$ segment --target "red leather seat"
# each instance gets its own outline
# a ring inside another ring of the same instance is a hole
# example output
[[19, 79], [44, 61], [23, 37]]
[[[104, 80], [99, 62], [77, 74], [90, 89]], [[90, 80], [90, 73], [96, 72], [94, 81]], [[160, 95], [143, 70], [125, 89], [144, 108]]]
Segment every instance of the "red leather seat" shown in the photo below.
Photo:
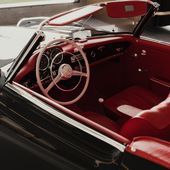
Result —
[[154, 106], [158, 104], [162, 101], [163, 101], [163, 98], [159, 96], [152, 92], [151, 91], [139, 86], [133, 86], [117, 94], [106, 100], [103, 104], [105, 112], [107, 116], [108, 117], [115, 121], [121, 126], [129, 119], [133, 117], [139, 113], [143, 110], [149, 109]]
[[149, 110], [145, 110], [141, 112], [126, 122], [121, 128], [119, 134], [131, 140], [135, 137], [138, 136], [150, 136], [159, 138], [165, 140], [170, 141], [170, 134], [169, 136], [170, 128], [170, 97], [168, 97], [168, 98], [159, 104], [153, 107]]
[[[121, 127], [118, 123], [106, 117], [93, 112], [86, 112], [82, 114], [85, 117], [109, 129], [130, 140], [133, 140], [134, 137], [141, 136], [150, 136], [158, 138], [165, 140], [170, 141], [170, 134], [169, 136], [170, 128], [170, 98], [168, 95], [168, 98], [163, 101], [150, 109], [144, 110], [138, 113], [125, 122]], [[159, 97], [158, 99], [154, 101], [150, 101], [150, 103], [158, 102]], [[137, 104], [138, 104], [138, 101], [133, 102]], [[143, 92], [147, 92], [144, 89]], [[145, 106], [143, 104], [141, 108]], [[131, 90], [134, 88], [130, 89]], [[138, 100], [141, 101], [143, 100]]]

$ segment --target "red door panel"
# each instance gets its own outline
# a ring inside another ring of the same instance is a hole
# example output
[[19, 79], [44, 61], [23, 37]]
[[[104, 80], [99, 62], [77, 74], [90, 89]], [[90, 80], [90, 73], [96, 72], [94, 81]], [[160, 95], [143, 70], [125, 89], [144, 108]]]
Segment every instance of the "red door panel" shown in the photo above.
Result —
[[163, 170], [170, 169], [170, 157], [169, 153], [170, 151], [170, 143], [156, 138], [150, 137], [145, 137], [147, 136], [143, 137], [139, 137], [135, 138], [134, 139], [131, 144], [130, 144], [126, 147], [126, 151], [120, 167], [119, 170], [124, 170], [124, 168], [134, 170], [141, 170], [145, 169], [147, 170], [151, 169], [158, 170]]
[[[169, 90], [170, 84], [168, 84], [170, 81], [170, 46], [163, 44], [150, 41], [146, 40], [136, 39], [126, 51], [125, 55], [122, 57], [121, 62], [122, 66], [121, 77], [121, 88], [124, 89], [130, 86], [135, 85], [139, 85], [150, 89], [155, 91], [155, 92], [159, 93], [163, 96], [167, 96], [170, 90], [170, 88]], [[157, 82], [152, 80], [156, 78]]]

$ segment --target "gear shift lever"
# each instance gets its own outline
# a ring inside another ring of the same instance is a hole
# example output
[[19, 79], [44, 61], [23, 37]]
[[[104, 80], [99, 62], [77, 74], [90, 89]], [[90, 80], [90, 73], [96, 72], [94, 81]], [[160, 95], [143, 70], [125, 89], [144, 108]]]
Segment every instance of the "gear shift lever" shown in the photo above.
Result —
[[100, 103], [99, 110], [99, 114], [101, 114], [100, 111], [101, 113], [102, 102], [103, 104], [104, 100], [103, 98], [99, 98], [98, 101]]

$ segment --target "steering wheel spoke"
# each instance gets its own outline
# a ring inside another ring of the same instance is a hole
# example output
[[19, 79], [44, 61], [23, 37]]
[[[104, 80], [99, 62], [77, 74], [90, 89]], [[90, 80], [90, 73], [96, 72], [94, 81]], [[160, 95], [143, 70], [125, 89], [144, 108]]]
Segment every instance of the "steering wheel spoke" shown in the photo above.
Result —
[[58, 74], [55, 78], [48, 86], [45, 90], [47, 94], [50, 90], [51, 90], [51, 88], [61, 80], [62, 80], [62, 78], [60, 74]]
[[73, 72], [73, 76], [79, 76], [88, 77], [88, 74], [86, 73], [74, 70]]

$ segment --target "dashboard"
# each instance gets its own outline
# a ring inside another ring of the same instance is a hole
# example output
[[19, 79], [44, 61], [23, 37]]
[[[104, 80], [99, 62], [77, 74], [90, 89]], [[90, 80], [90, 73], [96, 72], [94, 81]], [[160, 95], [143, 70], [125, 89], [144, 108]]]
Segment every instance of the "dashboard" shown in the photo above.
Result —
[[[44, 82], [51, 81], [51, 77], [58, 74], [58, 70], [61, 64], [67, 63], [71, 66], [73, 70], [79, 70], [81, 65], [83, 68], [85, 65], [84, 61], [81, 55], [76, 49], [71, 46], [67, 44], [55, 44], [57, 45], [53, 45], [46, 49], [42, 56], [40, 63], [40, 67], [39, 69], [41, 82]], [[131, 43], [128, 41], [113, 42], [103, 43], [95, 43], [90, 44], [90, 41], [84, 43], [78, 44], [82, 49], [85, 54], [90, 65], [91, 66], [105, 61], [113, 58], [118, 57], [129, 47]], [[37, 86], [35, 74], [36, 59], [37, 59], [39, 53], [35, 53], [29, 60], [30, 60], [19, 73], [18, 75], [18, 79], [14, 80], [22, 84], [27, 87], [31, 88], [35, 86]]]

